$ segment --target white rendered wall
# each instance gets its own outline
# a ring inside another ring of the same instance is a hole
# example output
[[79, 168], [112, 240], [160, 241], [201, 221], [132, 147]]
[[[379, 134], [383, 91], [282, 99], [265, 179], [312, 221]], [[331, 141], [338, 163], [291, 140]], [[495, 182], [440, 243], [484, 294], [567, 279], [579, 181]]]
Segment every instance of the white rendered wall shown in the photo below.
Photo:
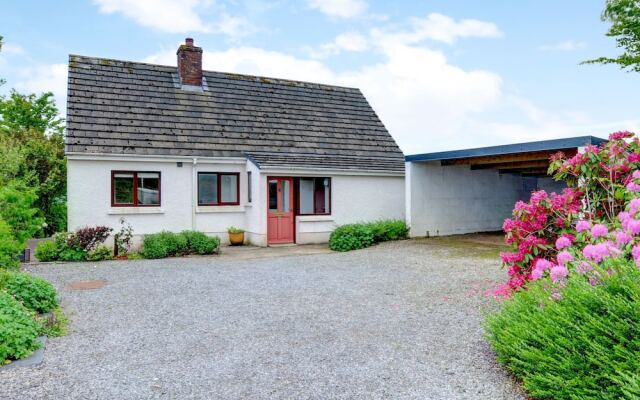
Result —
[[[226, 229], [232, 225], [246, 229], [245, 205], [246, 198], [246, 168], [244, 163], [228, 164], [198, 163], [194, 166], [191, 160], [183, 160], [183, 167], [178, 167], [176, 161], [137, 161], [85, 160], [69, 159], [67, 179], [68, 189], [68, 230], [74, 230], [84, 226], [106, 225], [118, 230], [119, 220], [122, 216], [132, 225], [135, 235], [142, 235], [166, 230], [174, 232], [193, 229], [199, 230], [211, 235], [218, 235], [225, 244], [228, 240]], [[161, 172], [161, 205], [157, 207], [111, 207], [111, 170], [156, 171]], [[240, 172], [240, 182], [241, 204], [238, 206], [196, 207], [196, 193], [193, 187], [194, 173], [199, 171], [226, 172]]]
[[[106, 225], [118, 230], [120, 217], [124, 217], [133, 227], [135, 236], [166, 230], [176, 232], [192, 229], [219, 236], [224, 244], [228, 242], [227, 228], [232, 225], [246, 230], [246, 241], [259, 246], [267, 245], [266, 185], [268, 176], [311, 176], [332, 178], [331, 216], [296, 216], [296, 243], [319, 243], [326, 242], [331, 231], [340, 224], [388, 218], [404, 219], [404, 176], [391, 176], [348, 175], [323, 171], [310, 171], [303, 173], [294, 173], [290, 171], [261, 171], [252, 163], [244, 160], [232, 162], [214, 162], [197, 159], [195, 165], [191, 159], [181, 159], [182, 167], [177, 167], [177, 159], [128, 161], [104, 159], [94, 160], [68, 158], [68, 217], [69, 231], [85, 226]], [[161, 171], [161, 207], [111, 207], [111, 170], [150, 171]], [[240, 206], [197, 206], [197, 172], [238, 172], [240, 177]], [[247, 192], [247, 170], [252, 172], [252, 201], [248, 203]]]
[[368, 176], [334, 175], [323, 173], [315, 176], [331, 176], [331, 216], [296, 216], [296, 243], [320, 243], [327, 242], [331, 231], [338, 225], [359, 222], [366, 222], [381, 219], [405, 219], [404, 182], [404, 176]]
[[410, 215], [411, 236], [417, 237], [430, 235], [434, 236], [500, 230], [504, 219], [511, 215], [514, 204], [522, 194], [522, 180], [519, 175], [501, 174], [494, 170], [473, 170], [467, 165], [441, 167], [438, 162], [415, 162], [406, 164], [410, 193], [407, 198], [407, 211]]

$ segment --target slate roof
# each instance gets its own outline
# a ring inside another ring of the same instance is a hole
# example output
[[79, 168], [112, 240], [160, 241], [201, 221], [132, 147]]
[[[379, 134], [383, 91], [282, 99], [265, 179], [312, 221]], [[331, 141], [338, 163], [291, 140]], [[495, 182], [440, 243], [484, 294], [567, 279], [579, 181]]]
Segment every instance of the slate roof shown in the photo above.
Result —
[[204, 71], [205, 84], [202, 92], [181, 89], [176, 67], [70, 55], [69, 66], [66, 153], [95, 153], [196, 156], [209, 157], [246, 156], [259, 166], [331, 168], [404, 172], [404, 156], [359, 89], [218, 72]]

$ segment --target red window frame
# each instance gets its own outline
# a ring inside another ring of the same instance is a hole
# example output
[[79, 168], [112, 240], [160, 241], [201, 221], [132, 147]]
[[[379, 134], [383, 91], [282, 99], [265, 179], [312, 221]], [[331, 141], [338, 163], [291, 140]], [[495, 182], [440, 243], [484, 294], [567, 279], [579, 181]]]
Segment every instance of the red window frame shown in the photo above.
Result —
[[[197, 202], [198, 206], [225, 206], [240, 205], [240, 173], [236, 172], [220, 172], [198, 171], [197, 188]], [[202, 203], [200, 200], [200, 192], [199, 188], [200, 184], [200, 175], [217, 175], [217, 203]], [[237, 181], [236, 188], [236, 202], [222, 202], [221, 197], [222, 197], [221, 188], [221, 177], [227, 175], [236, 176]]]
[[[162, 193], [161, 186], [161, 182], [162, 180], [160, 171], [141, 171], [119, 170], [111, 170], [111, 207], [160, 207], [162, 203], [161, 194]], [[138, 173], [151, 173], [158, 174], [158, 204], [138, 204]], [[115, 203], [115, 175], [120, 173], [133, 174], [133, 203]]]
[[[295, 185], [295, 189], [296, 197], [295, 195], [296, 207], [296, 215], [304, 216], [323, 215], [331, 215], [332, 209], [332, 181], [331, 177], [300, 177], [296, 179]], [[313, 209], [315, 211], [312, 213], [300, 213], [300, 179], [314, 179]], [[324, 213], [315, 213], [316, 206], [315, 185], [315, 179], [328, 179], [329, 184], [328, 187], [329, 192], [328, 201], [328, 207], [325, 208], [329, 211]]]

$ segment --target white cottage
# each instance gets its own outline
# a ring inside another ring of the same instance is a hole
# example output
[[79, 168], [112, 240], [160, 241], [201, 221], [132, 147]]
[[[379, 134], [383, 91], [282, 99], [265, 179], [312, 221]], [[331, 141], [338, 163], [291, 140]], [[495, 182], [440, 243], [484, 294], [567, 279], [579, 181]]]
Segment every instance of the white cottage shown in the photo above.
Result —
[[117, 228], [120, 217], [125, 217], [139, 236], [160, 231], [199, 230], [226, 240], [226, 230], [230, 225], [246, 229], [248, 242], [258, 245], [326, 242], [335, 225], [384, 218], [404, 218], [404, 171], [403, 154], [359, 89], [202, 70], [202, 50], [188, 39], [177, 51], [177, 67], [164, 66], [73, 55], [69, 57], [69, 77], [66, 152], [68, 160], [68, 224], [70, 230], [89, 225], [106, 225]]

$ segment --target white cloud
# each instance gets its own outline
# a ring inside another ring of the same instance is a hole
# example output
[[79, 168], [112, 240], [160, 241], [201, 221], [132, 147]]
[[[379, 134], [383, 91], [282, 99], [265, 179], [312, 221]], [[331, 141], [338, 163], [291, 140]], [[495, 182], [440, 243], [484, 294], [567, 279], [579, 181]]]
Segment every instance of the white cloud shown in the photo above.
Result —
[[330, 55], [336, 55], [343, 51], [356, 52], [362, 52], [370, 49], [369, 38], [366, 36], [356, 32], [348, 32], [338, 35], [332, 42], [326, 43], [321, 45], [318, 50], [306, 46], [304, 49], [312, 58], [324, 58]]
[[353, 18], [361, 15], [367, 10], [367, 3], [363, 0], [308, 0], [307, 2], [310, 7], [318, 10], [324, 14], [332, 17], [347, 18]]
[[581, 41], [570, 40], [567, 40], [556, 43], [538, 46], [538, 50], [543, 51], [573, 51], [583, 49], [587, 47], [586, 43]]
[[64, 116], [66, 108], [67, 76], [68, 72], [66, 64], [48, 64], [46, 65], [39, 65], [22, 69], [19, 73], [18, 78], [15, 84], [15, 88], [20, 92], [35, 93], [52, 92], [54, 96], [59, 109]]
[[196, 8], [204, 5], [202, 0], [183, 0], [179, 1], [173, 0], [94, 0], [99, 7], [100, 12], [108, 14], [117, 13], [121, 13], [126, 16], [133, 19], [140, 25], [171, 33], [194, 32], [207, 32], [211, 29], [201, 19], [196, 11]]
[[14, 43], [9, 42], [7, 43], [3, 43], [0, 52], [0, 54], [11, 55], [20, 55], [25, 54], [25, 51], [21, 46]]

